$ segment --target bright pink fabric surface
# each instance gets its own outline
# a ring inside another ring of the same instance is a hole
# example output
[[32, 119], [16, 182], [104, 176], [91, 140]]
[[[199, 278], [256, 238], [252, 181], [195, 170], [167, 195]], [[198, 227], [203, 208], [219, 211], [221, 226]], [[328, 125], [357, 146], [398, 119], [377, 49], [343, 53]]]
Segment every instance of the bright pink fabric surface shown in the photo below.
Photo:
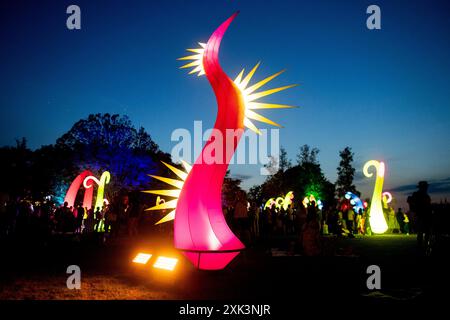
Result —
[[[211, 36], [206, 46], [203, 59], [206, 76], [214, 91], [218, 107], [218, 111], [214, 128], [222, 133], [224, 140], [219, 151], [223, 157], [219, 163], [209, 163], [207, 159], [213, 140], [206, 143], [199, 157], [194, 164], [183, 186], [177, 205], [174, 224], [174, 239], [175, 247], [181, 250], [190, 250], [185, 255], [197, 268], [211, 270], [223, 269], [244, 247], [242, 243], [232, 232], [226, 222], [222, 211], [221, 194], [223, 181], [231, 158], [235, 151], [244, 129], [244, 102], [240, 91], [222, 69], [218, 61], [219, 49], [222, 38], [228, 27], [237, 14], [237, 12], [220, 26]], [[226, 129], [237, 130], [238, 134], [233, 138], [227, 139]], [[218, 252], [220, 251], [236, 251], [234, 252]]]

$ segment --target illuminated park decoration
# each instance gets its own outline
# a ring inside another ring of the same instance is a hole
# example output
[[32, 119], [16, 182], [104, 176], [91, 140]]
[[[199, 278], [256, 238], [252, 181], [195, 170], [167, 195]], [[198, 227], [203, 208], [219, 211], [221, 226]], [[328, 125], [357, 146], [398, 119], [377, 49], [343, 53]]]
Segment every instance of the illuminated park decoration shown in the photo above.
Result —
[[[85, 170], [75, 178], [66, 193], [64, 200], [64, 202], [67, 202], [69, 207], [74, 207], [77, 194], [83, 183], [86, 177], [91, 176], [92, 172], [88, 170]], [[83, 203], [83, 208], [88, 208], [89, 210], [92, 206], [93, 192], [93, 188], [88, 188], [90, 189], [85, 189]]]
[[79, 190], [82, 186], [85, 188], [83, 202], [83, 208], [92, 209], [93, 194], [94, 190], [93, 182], [95, 182], [98, 186], [96, 198], [95, 209], [98, 208], [101, 210], [106, 200], [104, 196], [106, 184], [110, 182], [111, 177], [108, 171], [103, 172], [99, 180], [96, 178], [91, 171], [85, 170], [79, 175], [73, 181], [65, 195], [64, 202], [67, 202], [69, 207], [74, 207], [76, 198]]
[[382, 198], [383, 206], [384, 208], [388, 208], [388, 205], [392, 202], [393, 198], [392, 194], [391, 193], [386, 191], [382, 193]]
[[265, 210], [267, 208], [272, 209], [272, 207], [276, 204], [275, 199], [276, 198], [271, 198], [267, 200], [265, 204], [263, 209]]
[[[249, 86], [250, 81], [259, 66], [259, 62], [245, 77], [243, 69], [233, 82], [222, 69], [219, 63], [219, 49], [223, 36], [237, 14], [237, 12], [217, 28], [206, 43], [199, 43], [199, 48], [186, 50], [194, 54], [178, 59], [191, 61], [180, 68], [194, 68], [188, 73], [206, 76], [215, 94], [218, 107], [217, 117], [213, 131], [220, 133], [223, 138], [223, 142], [219, 148], [212, 137], [207, 141], [200, 154], [190, 170], [182, 171], [164, 164], [182, 180], [153, 176], [155, 178], [177, 188], [173, 190], [151, 190], [146, 192], [175, 198], [164, 203], [151, 208], [149, 210], [174, 209], [158, 223], [174, 220], [174, 244], [198, 269], [215, 270], [222, 269], [245, 248], [243, 244], [232, 232], [226, 222], [222, 210], [221, 194], [223, 182], [231, 159], [236, 149], [245, 127], [259, 134], [260, 132], [252, 120], [278, 126], [278, 124], [255, 112], [255, 110], [279, 108], [293, 108], [287, 105], [263, 103], [258, 99], [295, 86], [292, 85], [256, 92], [261, 87], [282, 73], [282, 71]], [[210, 158], [211, 149], [215, 149], [215, 154], [222, 154], [222, 160], [210, 163], [206, 159]], [[234, 133], [231, 138], [227, 134], [230, 130]]]
[[358, 213], [361, 211], [359, 210], [363, 210], [365, 209], [364, 204], [360, 198], [356, 195], [351, 192], [346, 192], [345, 196], [344, 194], [345, 199], [349, 200], [350, 204], [351, 204], [354, 211]]
[[366, 177], [372, 177], [374, 173], [369, 173], [368, 169], [373, 166], [376, 170], [376, 179], [371, 202], [370, 207], [370, 215], [369, 220], [372, 232], [380, 234], [386, 232], [388, 228], [384, 215], [382, 205], [382, 192], [385, 173], [385, 166], [384, 162], [380, 162], [375, 160], [371, 160], [366, 162], [363, 168], [363, 172]]
[[276, 199], [274, 198], [270, 198], [265, 204], [264, 209], [269, 208], [271, 209], [274, 205], [279, 211], [282, 207], [284, 210], [287, 210], [289, 206], [293, 203], [294, 196], [293, 191], [289, 191], [285, 196], [277, 197]]
[[100, 179], [95, 178], [97, 177], [91, 176], [87, 176], [83, 182], [83, 186], [88, 190], [93, 187], [93, 184], [89, 182], [91, 181], [95, 182], [98, 186], [96, 200], [95, 207], [95, 211], [98, 207], [101, 210], [106, 200], [104, 197], [106, 183], [107, 185], [110, 181], [111, 177], [109, 171], [104, 171], [101, 176]]
[[323, 202], [319, 199], [320, 200], [316, 200], [315, 196], [311, 194], [310, 195], [305, 197], [302, 201], [302, 202], [303, 205], [306, 209], [310, 203], [315, 202], [315, 206], [320, 210], [322, 210], [323, 206]]
[[[185, 171], [179, 169], [164, 162], [161, 162], [180, 178], [178, 179], [174, 179], [152, 175], [148, 175], [154, 178], [172, 186], [177, 189], [165, 190], [148, 190], [143, 192], [158, 195], [158, 197], [156, 201], [156, 205], [145, 210], [158, 210], [171, 209], [171, 211], [164, 217], [155, 224], [160, 224], [166, 222], [171, 221], [175, 219], [175, 213], [179, 196], [183, 187], [185, 181], [192, 167], [186, 161], [181, 161]], [[161, 195], [171, 197], [176, 199], [168, 201], [160, 197]]]

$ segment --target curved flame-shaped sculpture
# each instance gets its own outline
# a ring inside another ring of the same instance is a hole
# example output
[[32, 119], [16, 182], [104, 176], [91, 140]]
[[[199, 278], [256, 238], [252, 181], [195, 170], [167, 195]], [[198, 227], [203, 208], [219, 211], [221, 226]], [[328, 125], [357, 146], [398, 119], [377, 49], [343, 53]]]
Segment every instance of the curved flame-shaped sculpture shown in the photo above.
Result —
[[382, 199], [384, 208], [387, 208], [390, 203], [392, 202], [393, 198], [392, 194], [391, 193], [386, 191], [382, 193]]
[[101, 210], [104, 204], [105, 199], [104, 198], [104, 194], [106, 185], [110, 182], [111, 177], [110, 172], [106, 171], [101, 174], [100, 180], [99, 178], [98, 180], [95, 176], [90, 175], [85, 178], [83, 182], [83, 185], [86, 189], [86, 191], [93, 187], [93, 185], [91, 181], [95, 182], [98, 186], [96, 201], [94, 209], [97, 210], [97, 208]]
[[[76, 198], [79, 190], [83, 184], [87, 176], [92, 176], [93, 173], [89, 170], [85, 170], [74, 179], [66, 193], [64, 201], [68, 203], [68, 207], [74, 207]], [[83, 204], [83, 208], [87, 208], [90, 209], [92, 205], [93, 193], [93, 188], [86, 188], [84, 192]]]
[[227, 20], [213, 33], [205, 47], [202, 64], [206, 75], [215, 93], [218, 106], [218, 113], [214, 128], [222, 133], [222, 137], [227, 137], [226, 129], [235, 129], [237, 134], [233, 138], [222, 143], [222, 154], [225, 158], [222, 164], [218, 163], [210, 164], [204, 161], [209, 156], [205, 152], [213, 141], [211, 140], [206, 143], [200, 155], [194, 164], [182, 188], [176, 208], [174, 227], [174, 242], [176, 248], [182, 250], [186, 257], [198, 268], [211, 270], [223, 268], [245, 247], [229, 228], [222, 212], [221, 195], [222, 185], [232, 154], [227, 154], [227, 145], [233, 144], [233, 154], [244, 129], [244, 102], [241, 92], [229, 77], [225, 74], [220, 65], [218, 59], [220, 43], [225, 32], [236, 15], [235, 14]]
[[269, 95], [295, 86], [291, 85], [255, 92], [283, 72], [283, 70], [248, 87], [250, 81], [259, 65], [259, 63], [244, 76], [243, 69], [234, 81], [230, 79], [222, 69], [219, 63], [219, 49], [221, 41], [227, 29], [237, 14], [237, 12], [220, 25], [211, 36], [207, 43], [199, 43], [200, 48], [186, 50], [195, 54], [178, 59], [182, 60], [193, 60], [180, 68], [195, 68], [188, 73], [197, 73], [206, 76], [215, 93], [218, 106], [218, 111], [213, 133], [192, 167], [184, 162], [185, 171], [164, 163], [179, 179], [174, 179], [156, 176], [152, 177], [168, 184], [177, 189], [165, 190], [149, 190], [144, 192], [176, 198], [150, 208], [146, 210], [174, 209], [157, 223], [167, 222], [174, 219], [174, 243], [176, 248], [181, 250], [186, 257], [199, 269], [215, 270], [224, 268], [244, 247], [241, 241], [235, 236], [226, 223], [222, 210], [221, 194], [223, 181], [231, 159], [236, 149], [245, 127], [259, 134], [260, 132], [252, 120], [258, 121], [277, 126], [278, 124], [254, 111], [264, 109], [293, 108], [289, 105], [264, 103], [256, 100]]
[[382, 207], [382, 198], [383, 186], [385, 171], [385, 166], [384, 162], [380, 162], [375, 160], [370, 160], [364, 165], [363, 172], [366, 177], [372, 177], [373, 173], [368, 172], [369, 167], [373, 166], [376, 170], [376, 180], [373, 193], [372, 200], [370, 206], [370, 216], [369, 220], [372, 231], [379, 234], [386, 232], [388, 228], [384, 215]]
[[94, 209], [98, 208], [102, 209], [105, 200], [104, 195], [105, 186], [110, 182], [110, 174], [107, 170], [101, 175], [100, 179], [97, 179], [90, 170], [85, 170], [75, 178], [66, 193], [64, 201], [68, 203], [68, 207], [73, 207], [75, 204], [76, 197], [79, 190], [82, 186], [85, 188], [83, 202], [83, 208], [92, 209], [93, 191], [94, 193], [93, 183], [95, 182], [98, 186], [96, 201]]

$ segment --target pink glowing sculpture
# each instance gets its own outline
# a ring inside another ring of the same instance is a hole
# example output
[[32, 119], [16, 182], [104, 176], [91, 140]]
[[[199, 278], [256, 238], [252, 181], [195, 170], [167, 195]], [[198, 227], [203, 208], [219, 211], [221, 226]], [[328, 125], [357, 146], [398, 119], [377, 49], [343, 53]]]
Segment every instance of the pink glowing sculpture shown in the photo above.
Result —
[[[218, 113], [214, 128], [222, 133], [222, 137], [226, 137], [226, 129], [234, 129], [237, 133], [233, 139], [226, 139], [222, 145], [222, 154], [225, 158], [222, 164], [218, 163], [210, 164], [204, 162], [208, 155], [204, 152], [213, 141], [211, 140], [206, 143], [200, 155], [194, 164], [182, 188], [176, 208], [174, 227], [174, 239], [175, 247], [181, 250], [188, 259], [199, 269], [215, 270], [224, 268], [244, 247], [241, 241], [235, 236], [226, 223], [222, 210], [221, 194], [223, 181], [230, 161], [244, 129], [244, 103], [240, 91], [234, 83], [225, 73], [220, 66], [218, 60], [219, 48], [223, 35], [236, 15], [236, 13], [219, 27], [212, 35], [206, 45], [203, 57], [203, 63], [204, 71], [215, 93], [218, 106]], [[232, 144], [233, 153], [227, 154], [227, 144]]]
[[245, 248], [243, 244], [232, 232], [226, 222], [222, 210], [222, 185], [231, 159], [246, 127], [259, 134], [261, 133], [251, 120], [255, 120], [277, 126], [275, 122], [260, 115], [254, 110], [265, 109], [293, 108], [292, 106], [259, 102], [259, 98], [293, 87], [292, 85], [256, 92], [260, 88], [283, 72], [283, 70], [262, 80], [248, 87], [248, 85], [257, 68], [259, 63], [244, 77], [243, 69], [233, 82], [222, 69], [219, 63], [219, 49], [221, 41], [227, 29], [237, 14], [236, 13], [220, 25], [211, 36], [207, 43], [199, 43], [200, 48], [186, 50], [195, 53], [178, 60], [194, 60], [180, 68], [194, 67], [190, 74], [198, 72], [198, 76], [205, 75], [213, 89], [217, 100], [218, 112], [213, 132], [192, 167], [184, 161], [185, 172], [168, 164], [164, 163], [180, 180], [156, 176], [151, 176], [176, 188], [169, 190], [149, 190], [144, 192], [171, 197], [175, 199], [157, 205], [146, 210], [174, 209], [157, 223], [167, 222], [174, 219], [174, 244], [198, 269], [215, 270], [222, 269]]
[[[67, 202], [69, 207], [73, 207], [74, 206], [77, 194], [83, 183], [86, 178], [93, 175], [91, 171], [85, 170], [79, 175], [74, 179], [67, 192], [64, 199], [64, 202]], [[93, 188], [86, 188], [84, 193], [83, 204], [83, 208], [86, 208], [90, 209], [92, 205], [93, 193], [94, 192]]]

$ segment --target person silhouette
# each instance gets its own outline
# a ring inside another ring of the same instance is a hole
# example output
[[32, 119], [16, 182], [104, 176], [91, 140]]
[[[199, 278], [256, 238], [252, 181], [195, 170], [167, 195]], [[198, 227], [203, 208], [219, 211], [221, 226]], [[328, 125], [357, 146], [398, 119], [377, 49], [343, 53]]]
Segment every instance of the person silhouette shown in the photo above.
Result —
[[414, 192], [411, 197], [408, 198], [409, 205], [410, 207], [410, 211], [414, 212], [416, 216], [417, 240], [418, 246], [420, 250], [424, 250], [424, 242], [428, 243], [430, 233], [432, 212], [431, 205], [431, 199], [427, 192], [428, 192], [428, 183], [425, 181], [420, 181], [418, 184], [418, 191]]

